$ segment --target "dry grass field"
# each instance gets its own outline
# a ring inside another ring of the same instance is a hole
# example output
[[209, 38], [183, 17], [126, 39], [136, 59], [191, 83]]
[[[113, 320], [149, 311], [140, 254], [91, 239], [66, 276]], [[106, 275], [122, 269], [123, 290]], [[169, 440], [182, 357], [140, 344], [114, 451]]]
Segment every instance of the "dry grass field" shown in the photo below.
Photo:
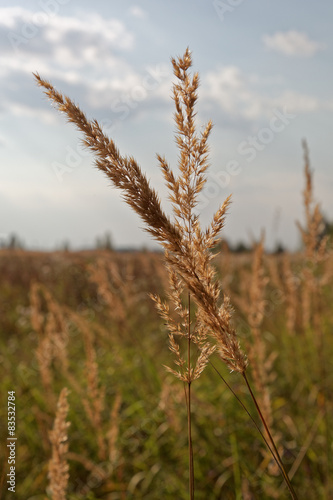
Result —
[[[176, 82], [173, 88], [179, 162], [176, 174], [163, 157], [157, 156], [167, 186], [173, 211], [172, 216], [163, 211], [161, 200], [133, 157], [122, 155], [97, 121], [89, 121], [78, 106], [36, 74], [37, 82], [60, 111], [82, 132], [85, 144], [95, 155], [96, 167], [104, 173], [143, 222], [147, 232], [160, 243], [163, 253], [106, 251], [37, 253], [14, 250], [0, 251], [1, 287], [0, 291], [1, 393], [4, 397], [0, 418], [7, 420], [6, 397], [15, 393], [16, 435], [15, 492], [18, 498], [33, 500], [72, 500], [175, 499], [205, 500], [332, 499], [332, 449], [333, 381], [332, 302], [333, 262], [331, 244], [319, 206], [314, 200], [308, 145], [304, 142], [305, 186], [303, 190], [305, 221], [296, 228], [302, 240], [302, 249], [296, 254], [265, 255], [263, 237], [249, 253], [234, 255], [220, 239], [231, 197], [223, 201], [206, 229], [201, 227], [198, 201], [205, 184], [208, 165], [208, 140], [212, 125], [210, 121], [200, 133], [196, 133], [195, 110], [199, 82], [197, 73], [190, 75], [191, 57], [188, 49], [182, 58], [172, 60]], [[11, 450], [7, 447], [1, 478], [2, 498], [8, 498], [7, 477]]]
[[[39, 253], [3, 250], [0, 254], [0, 265], [2, 278], [0, 328], [2, 376], [1, 395], [14, 389], [17, 403], [17, 498], [40, 500], [49, 492], [49, 498], [89, 499], [162, 498], [188, 498], [187, 419], [183, 383], [167, 372], [163, 365], [174, 366], [172, 353], [167, 349], [168, 333], [148, 294], [159, 293], [164, 297], [168, 288], [168, 277], [163, 262], [163, 255], [147, 253], [87, 252]], [[330, 256], [316, 272], [314, 283], [321, 286], [320, 296], [307, 289], [303, 253], [291, 255], [230, 254], [225, 250], [214, 259], [222, 289], [227, 291], [235, 308], [234, 319], [236, 330], [249, 359], [249, 376], [299, 498], [330, 498], [325, 492], [329, 486], [332, 413], [332, 288], [333, 261]], [[216, 353], [200, 377], [192, 383], [192, 433], [195, 479], [195, 499], [253, 499], [288, 498], [288, 493], [277, 467], [258, 432], [237, 400], [212, 367], [217, 369], [260, 424], [241, 376], [225, 367]], [[49, 489], [51, 483], [63, 485], [66, 496], [58, 496]], [[58, 428], [60, 441], [53, 440], [50, 431]], [[5, 402], [2, 397], [1, 420], [6, 421]], [[61, 393], [63, 413], [57, 413], [57, 403]], [[7, 498], [5, 489], [2, 475], [2, 498]], [[257, 314], [253, 314], [255, 304], [262, 305]], [[55, 425], [56, 415], [64, 421]]]

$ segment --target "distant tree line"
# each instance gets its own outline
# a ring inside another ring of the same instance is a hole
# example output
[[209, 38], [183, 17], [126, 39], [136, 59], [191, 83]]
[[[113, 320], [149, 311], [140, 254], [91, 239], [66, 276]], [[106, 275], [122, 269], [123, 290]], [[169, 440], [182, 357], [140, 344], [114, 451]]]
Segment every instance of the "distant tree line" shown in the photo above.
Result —
[[[246, 243], [242, 241], [233, 244], [224, 239], [212, 250], [215, 252], [227, 250], [233, 253], [244, 253], [252, 251], [252, 245]], [[25, 246], [21, 238], [14, 233], [7, 234], [5, 235], [0, 233], [0, 248], [13, 249], [13, 250], [24, 249]], [[114, 250], [114, 247], [111, 235], [108, 231], [105, 234], [96, 238], [95, 245], [95, 249]], [[328, 221], [328, 219], [324, 218], [323, 230], [319, 237], [318, 244], [324, 236], [328, 235], [332, 245], [333, 237], [333, 221]], [[281, 242], [277, 242], [275, 247], [271, 253], [278, 254], [285, 252], [286, 248]], [[60, 247], [61, 250], [66, 251], [70, 251], [70, 243], [67, 239]]]
[[24, 249], [24, 245], [22, 241], [15, 233], [10, 233], [12, 234], [6, 235], [1, 234], [0, 237], [0, 248], [15, 249]]

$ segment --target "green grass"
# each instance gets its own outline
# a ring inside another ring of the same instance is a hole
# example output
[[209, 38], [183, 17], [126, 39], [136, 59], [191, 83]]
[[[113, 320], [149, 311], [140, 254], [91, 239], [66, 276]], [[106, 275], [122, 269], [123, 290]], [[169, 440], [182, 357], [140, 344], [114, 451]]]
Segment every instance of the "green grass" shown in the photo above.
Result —
[[[82, 459], [69, 459], [70, 475], [68, 499], [112, 500], [133, 499], [188, 499], [187, 419], [183, 385], [168, 374], [162, 366], [173, 362], [167, 346], [167, 333], [148, 297], [148, 291], [163, 293], [162, 284], [156, 273], [143, 273], [141, 259], [151, 260], [149, 255], [113, 255], [120, 268], [132, 258], [133, 292], [137, 297], [128, 310], [125, 324], [121, 327], [99, 296], [96, 287], [89, 279], [87, 266], [95, 261], [97, 253], [72, 253], [42, 254], [1, 252], [0, 257], [0, 270], [2, 277], [0, 296], [1, 401], [0, 420], [7, 422], [6, 393], [10, 390], [16, 391], [17, 456], [16, 499], [44, 500], [47, 486], [47, 467], [51, 452], [47, 434], [54, 422], [55, 408], [43, 387], [35, 355], [38, 339], [30, 324], [28, 290], [32, 281], [43, 282], [58, 302], [80, 313], [93, 332], [96, 325], [102, 326], [107, 334], [94, 333], [100, 382], [106, 389], [106, 405], [102, 414], [102, 432], [106, 435], [112, 424], [110, 414], [118, 393], [121, 397], [117, 445], [118, 459], [113, 467], [107, 459], [100, 460], [96, 432], [83, 409], [82, 396], [86, 392], [87, 378], [85, 367], [86, 356], [82, 331], [68, 324], [68, 353], [70, 372], [83, 390], [79, 394], [66, 378], [59, 362], [55, 361], [52, 367], [54, 380], [52, 390], [56, 398], [64, 386], [69, 387], [69, 451]], [[281, 435], [284, 462], [289, 470], [307, 442], [307, 449], [292, 481], [299, 498], [309, 500], [328, 499], [325, 494], [327, 467], [327, 444], [326, 421], [320, 417], [326, 397], [329, 420], [332, 425], [332, 399], [327, 399], [333, 392], [332, 360], [333, 354], [331, 299], [333, 288], [327, 287], [325, 294], [326, 303], [323, 318], [325, 333], [324, 359], [319, 359], [313, 331], [291, 335], [285, 328], [284, 303], [280, 301], [264, 321], [264, 335], [268, 351], [277, 353], [269, 384], [274, 412], [274, 431]], [[289, 495], [280, 475], [271, 474], [273, 467], [264, 457], [262, 439], [239, 404], [209, 364], [200, 379], [193, 384], [193, 435], [196, 500], [287, 499]], [[239, 375], [230, 373], [216, 357], [213, 362], [255, 416], [255, 411]], [[83, 460], [89, 460], [105, 472], [103, 478], [99, 472], [87, 470]], [[326, 366], [327, 379], [323, 385], [321, 378], [323, 360]], [[4, 454], [6, 434], [5, 428], [1, 437], [1, 450]], [[3, 483], [1, 499], [11, 498]]]

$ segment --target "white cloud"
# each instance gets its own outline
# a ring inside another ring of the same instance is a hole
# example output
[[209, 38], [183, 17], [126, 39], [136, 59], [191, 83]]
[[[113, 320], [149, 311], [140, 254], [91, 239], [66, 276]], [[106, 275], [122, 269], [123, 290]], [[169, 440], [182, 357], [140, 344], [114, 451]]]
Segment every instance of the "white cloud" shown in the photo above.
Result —
[[324, 49], [325, 45], [309, 38], [307, 34], [293, 30], [286, 32], [278, 32], [273, 35], [263, 35], [263, 42], [267, 49], [276, 51], [289, 56], [311, 57], [317, 52]]
[[[95, 13], [83, 16], [79, 19], [57, 15], [49, 16], [47, 23], [40, 26], [36, 24], [36, 14], [26, 9], [20, 8], [0, 8], [0, 35], [13, 41], [13, 45], [5, 44], [2, 48], [0, 77], [10, 79], [13, 74], [17, 80], [18, 73], [26, 73], [31, 79], [31, 73], [36, 70], [43, 76], [50, 79], [57, 79], [73, 84], [90, 87], [93, 82], [99, 82], [103, 77], [113, 81], [111, 76], [116, 75], [120, 78], [128, 79], [128, 74], [134, 73], [121, 52], [128, 51], [133, 46], [134, 36], [127, 29], [123, 23], [117, 19], [106, 19]], [[27, 37], [28, 32], [31, 36]]]
[[332, 109], [332, 102], [321, 100], [314, 96], [303, 94], [284, 88], [283, 79], [279, 83], [280, 91], [278, 95], [270, 96], [266, 83], [266, 77], [262, 80], [260, 76], [252, 74], [248, 75], [241, 71], [241, 69], [234, 66], [220, 68], [207, 74], [202, 80], [203, 83], [201, 93], [202, 97], [209, 103], [217, 104], [223, 112], [236, 119], [251, 120], [256, 120], [270, 116], [274, 108], [285, 108], [288, 112], [293, 113], [311, 112], [320, 109], [327, 108]]
[[147, 16], [146, 12], [139, 6], [138, 5], [134, 5], [130, 7], [129, 12], [132, 16], [137, 18], [142, 19], [146, 18]]
[[[89, 86], [94, 82], [100, 84], [102, 78], [107, 79], [113, 83], [114, 75], [126, 82], [135, 73], [121, 53], [132, 46], [134, 37], [118, 19], [103, 19], [100, 15], [92, 14], [91, 16], [78, 19], [67, 17], [54, 16], [50, 18], [47, 26], [39, 27], [33, 26], [36, 31], [35, 35], [29, 39], [24, 39], [15, 54], [9, 44], [2, 48], [2, 52], [0, 74], [2, 78], [9, 78], [20, 73], [25, 73], [31, 77], [31, 71], [37, 71], [47, 78], [58, 79], [73, 84], [79, 84], [83, 86]], [[10, 26], [12, 34], [22, 36], [22, 28], [29, 20], [30, 10], [14, 9], [0, 9], [0, 29], [5, 36], [11, 32], [7, 28]]]
[[25, 117], [34, 118], [39, 120], [48, 125], [56, 123], [59, 116], [54, 110], [50, 109], [51, 110], [46, 109], [34, 108], [32, 106], [14, 102], [10, 102], [3, 105], [4, 110], [9, 113], [13, 116], [16, 116], [21, 118]]
[[91, 13], [85, 15], [78, 19], [72, 17], [56, 16], [50, 19], [46, 33], [46, 38], [53, 42], [62, 42], [66, 36], [75, 36], [85, 43], [97, 42], [99, 40], [98, 47], [106, 42], [113, 46], [124, 50], [132, 48], [134, 43], [134, 36], [126, 28], [122, 22], [117, 19], [106, 19], [95, 13]]
[[304, 94], [298, 93], [290, 90], [286, 90], [278, 97], [270, 101], [272, 105], [275, 105], [275, 107], [285, 107], [288, 111], [293, 113], [312, 112], [325, 107], [326, 103], [322, 103], [318, 98]]
[[2, 93], [7, 110], [11, 109], [16, 114], [26, 114], [29, 106], [27, 94], [20, 104], [10, 101], [11, 90], [20, 77], [29, 89], [33, 85], [32, 72], [38, 72], [44, 77], [53, 81], [58, 80], [57, 84], [60, 88], [61, 82], [76, 86], [76, 95], [79, 99], [83, 96], [92, 106], [105, 107], [121, 93], [129, 92], [132, 88], [141, 84], [142, 78], [123, 53], [133, 48], [134, 36], [119, 19], [105, 18], [95, 13], [82, 15], [78, 18], [55, 15], [49, 15], [47, 21], [38, 25], [38, 13], [22, 8], [0, 8], [0, 38], [14, 40], [14, 46], [7, 42], [2, 48], [0, 76], [4, 82]]
[[[40, 18], [32, 11], [22, 8], [0, 8], [0, 34], [4, 39], [9, 32], [20, 34], [27, 32], [22, 28], [29, 24], [35, 31], [35, 35], [28, 39], [14, 52], [8, 43], [2, 47], [2, 59], [0, 69], [0, 77], [4, 83], [2, 93], [2, 108], [17, 115], [33, 115], [41, 107], [34, 97], [29, 99], [29, 91], [34, 85], [31, 73], [37, 71], [44, 77], [55, 83], [59, 90], [75, 95], [77, 102], [85, 102], [89, 107], [109, 112], [114, 111], [115, 116], [125, 116], [153, 103], [156, 109], [162, 109], [165, 102], [170, 102], [170, 64], [163, 63], [139, 72], [130, 61], [127, 53], [134, 44], [134, 36], [120, 20], [112, 18], [105, 18], [95, 13], [83, 15], [79, 18], [57, 15], [50, 15], [47, 22], [38, 26], [35, 20]], [[290, 113], [310, 112], [325, 107], [332, 110], [332, 102], [325, 102], [319, 98], [295, 92], [286, 88], [286, 83], [277, 76], [246, 74], [238, 66], [226, 66], [202, 75], [202, 86], [199, 92], [204, 104], [213, 107], [218, 106], [226, 117], [239, 122], [267, 118], [275, 107], [286, 107]], [[141, 17], [145, 13], [136, 5], [132, 5], [130, 11], [133, 16]], [[19, 79], [25, 90], [19, 97], [13, 91]], [[50, 120], [51, 110], [44, 111], [43, 121]], [[270, 94], [273, 83], [275, 95]]]
[[[38, 43], [40, 52], [42, 52], [50, 46], [60, 43], [69, 45], [78, 48], [82, 45], [93, 44], [100, 48], [104, 46], [107, 50], [114, 49], [128, 50], [132, 48], [134, 44], [134, 37], [120, 20], [113, 18], [106, 18], [96, 13], [87, 13], [78, 18], [66, 16], [62, 16], [59, 14], [48, 14], [42, 11], [35, 12], [22, 8], [17, 7], [13, 8], [0, 8], [0, 29], [11, 44], [11, 48], [18, 52], [22, 52], [29, 51], [29, 47], [36, 47]], [[42, 37], [44, 44], [40, 43]]]
[[1, 25], [9, 29], [15, 29], [17, 26], [17, 20], [19, 20], [23, 23], [27, 23], [27, 22], [31, 21], [31, 17], [32, 13], [24, 8], [16, 6], [17, 7], [10, 7], [0, 8], [0, 25]]
[[209, 72], [203, 80], [203, 95], [208, 101], [211, 100], [218, 104], [223, 111], [230, 115], [247, 119], [252, 119], [256, 118], [262, 114], [262, 102], [255, 94], [247, 77], [240, 69], [234, 66], [230, 66], [221, 68], [213, 72]]
[[203, 93], [206, 98], [214, 99], [220, 105], [223, 110], [230, 114], [238, 113], [242, 107], [243, 109], [243, 113], [251, 115], [253, 111], [252, 112], [249, 105], [250, 99], [250, 95], [248, 86], [240, 69], [234, 66], [229, 66], [220, 69], [214, 72], [209, 72], [203, 80], [204, 90], [203, 88]]

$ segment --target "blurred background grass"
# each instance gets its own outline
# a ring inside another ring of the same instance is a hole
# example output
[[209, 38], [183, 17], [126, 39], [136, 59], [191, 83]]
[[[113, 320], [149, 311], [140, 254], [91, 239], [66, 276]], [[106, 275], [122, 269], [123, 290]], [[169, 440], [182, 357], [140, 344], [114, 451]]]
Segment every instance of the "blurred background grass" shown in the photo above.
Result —
[[[70, 477], [68, 491], [68, 499], [188, 498], [188, 479], [186, 413], [183, 384], [166, 372], [164, 366], [174, 364], [167, 346], [167, 333], [147, 293], [165, 293], [165, 273], [160, 253], [122, 253], [109, 251], [40, 253], [16, 250], [2, 250], [0, 254], [1, 291], [0, 302], [1, 381], [1, 422], [7, 422], [6, 391], [16, 391], [17, 456], [16, 471], [16, 499], [44, 500], [48, 482], [47, 473], [51, 450], [48, 433], [53, 425], [58, 395], [63, 387], [69, 387], [69, 451], [68, 458]], [[275, 434], [279, 436], [283, 457], [288, 469], [297, 464], [293, 484], [300, 498], [315, 499], [324, 498], [332, 446], [330, 431], [325, 427], [332, 422], [332, 398], [327, 397], [333, 393], [332, 359], [332, 259], [328, 259], [322, 272], [327, 276], [321, 312], [322, 324], [325, 335], [325, 348], [319, 356], [316, 335], [311, 327], [304, 329], [300, 322], [300, 299], [295, 302], [296, 320], [294, 332], [287, 329], [287, 298], [284, 280], [282, 255], [266, 255], [265, 270], [270, 279], [266, 292], [266, 307], [262, 331], [267, 353], [274, 355], [267, 382], [270, 392]], [[264, 499], [289, 497], [282, 480], [266, 452], [261, 437], [237, 401], [209, 364], [200, 379], [193, 384], [193, 433], [196, 499]], [[236, 308], [235, 320], [243, 346], [251, 333], [242, 306], [249, 285], [252, 253], [236, 254], [225, 252], [214, 259], [223, 288], [227, 289]], [[58, 334], [62, 341], [46, 347], [43, 356], [49, 356], [50, 386], [45, 382], [36, 353], [47, 333], [48, 324], [56, 315], [55, 310], [62, 315], [62, 331], [53, 324], [53, 340]], [[230, 373], [218, 359], [213, 358], [213, 363], [255, 416], [254, 410], [239, 375]], [[32, 328], [32, 315], [38, 312], [28, 293], [33, 283], [43, 284], [36, 293], [40, 300], [41, 332]], [[292, 255], [291, 259], [295, 281], [300, 278], [302, 255]], [[2, 498], [8, 498], [5, 475], [6, 462], [2, 472]], [[321, 380], [323, 362], [326, 368], [326, 381]], [[102, 272], [106, 283], [98, 282], [98, 271]], [[48, 303], [46, 289], [54, 302]], [[328, 412], [325, 422], [324, 406]]]

